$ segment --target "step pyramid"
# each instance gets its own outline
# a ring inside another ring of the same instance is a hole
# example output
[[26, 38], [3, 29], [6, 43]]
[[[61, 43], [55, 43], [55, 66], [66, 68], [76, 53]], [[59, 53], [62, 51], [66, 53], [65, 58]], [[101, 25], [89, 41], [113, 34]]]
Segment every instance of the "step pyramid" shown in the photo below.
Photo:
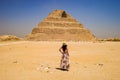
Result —
[[32, 34], [28, 34], [26, 37], [27, 40], [37, 40], [44, 41], [48, 40], [46, 41], [52, 41], [50, 40], [55, 41], [92, 41], [96, 40], [96, 38], [88, 29], [84, 28], [85, 27], [70, 15], [63, 10], [56, 10], [52, 11], [46, 18], [45, 17], [43, 21], [39, 23], [37, 27], [33, 28], [32, 32], [30, 33]]

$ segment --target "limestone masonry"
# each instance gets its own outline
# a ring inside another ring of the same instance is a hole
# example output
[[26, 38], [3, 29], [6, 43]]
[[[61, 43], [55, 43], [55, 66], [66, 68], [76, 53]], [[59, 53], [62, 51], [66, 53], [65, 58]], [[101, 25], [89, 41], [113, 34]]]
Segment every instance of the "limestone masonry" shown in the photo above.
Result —
[[43, 21], [39, 23], [37, 27], [33, 28], [32, 33], [26, 36], [26, 39], [29, 40], [40, 40], [45, 41], [43, 40], [52, 41], [50, 40], [57, 41], [92, 41], [96, 40], [96, 37], [88, 30], [84, 28], [84, 26], [75, 19], [73, 18], [63, 10], [55, 10], [49, 14], [48, 17], [46, 17]]

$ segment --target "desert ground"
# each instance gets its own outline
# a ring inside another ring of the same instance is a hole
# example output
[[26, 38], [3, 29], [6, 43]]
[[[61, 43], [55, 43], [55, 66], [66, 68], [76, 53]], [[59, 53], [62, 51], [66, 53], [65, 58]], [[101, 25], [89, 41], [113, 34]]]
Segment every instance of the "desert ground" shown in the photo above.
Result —
[[64, 41], [59, 42], [55, 41], [19, 41], [15, 42], [0, 42], [0, 80], [120, 80], [120, 42], [71, 42], [73, 41], [65, 42], [68, 44], [68, 48], [70, 56], [70, 70], [68, 71], [63, 71], [59, 69], [60, 67], [60, 65], [61, 53], [58, 51]]

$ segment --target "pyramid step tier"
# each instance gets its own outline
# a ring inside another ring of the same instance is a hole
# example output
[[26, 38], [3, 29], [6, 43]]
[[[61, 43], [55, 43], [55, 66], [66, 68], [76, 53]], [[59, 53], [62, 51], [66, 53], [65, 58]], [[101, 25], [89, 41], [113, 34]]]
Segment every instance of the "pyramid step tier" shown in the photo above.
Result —
[[40, 28], [42, 27], [39, 28], [37, 27], [32, 30], [32, 34], [40, 33], [53, 34], [62, 34], [66, 33], [73, 34], [79, 34], [86, 33], [90, 33], [90, 31], [88, 31], [88, 30], [84, 28], [85, 29], [81, 28], [77, 29], [78, 28], [71, 28], [73, 27], [69, 28], [64, 28], [58, 27], [60, 28], [56, 27], [50, 27], [52, 28], [48, 27], [46, 27]]
[[58, 18], [48, 17], [50, 18], [45, 18], [44, 21], [56, 21], [69, 22], [74, 22], [78, 23], [78, 21], [77, 20], [73, 18], [74, 19], [68, 18]]
[[56, 26], [57, 27], [76, 27], [83, 28], [83, 25], [79, 23], [69, 22], [59, 22], [55, 21], [57, 22], [42, 22], [38, 24], [38, 27], [46, 27], [47, 26], [52, 27]]

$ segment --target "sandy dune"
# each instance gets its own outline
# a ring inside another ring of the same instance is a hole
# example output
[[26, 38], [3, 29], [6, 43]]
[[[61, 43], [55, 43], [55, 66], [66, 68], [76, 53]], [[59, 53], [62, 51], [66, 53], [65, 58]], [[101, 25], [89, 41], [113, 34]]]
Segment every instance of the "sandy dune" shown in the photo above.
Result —
[[60, 52], [58, 50], [63, 42], [53, 42], [43, 41], [38, 42], [28, 41], [22, 41], [20, 42], [6, 42], [8, 43], [2, 42], [0, 44], [0, 80], [120, 80], [120, 42], [105, 42], [97, 43], [99, 42], [94, 43], [90, 42], [67, 42], [70, 55], [70, 71], [63, 71], [59, 69], [59, 65], [61, 56]]

